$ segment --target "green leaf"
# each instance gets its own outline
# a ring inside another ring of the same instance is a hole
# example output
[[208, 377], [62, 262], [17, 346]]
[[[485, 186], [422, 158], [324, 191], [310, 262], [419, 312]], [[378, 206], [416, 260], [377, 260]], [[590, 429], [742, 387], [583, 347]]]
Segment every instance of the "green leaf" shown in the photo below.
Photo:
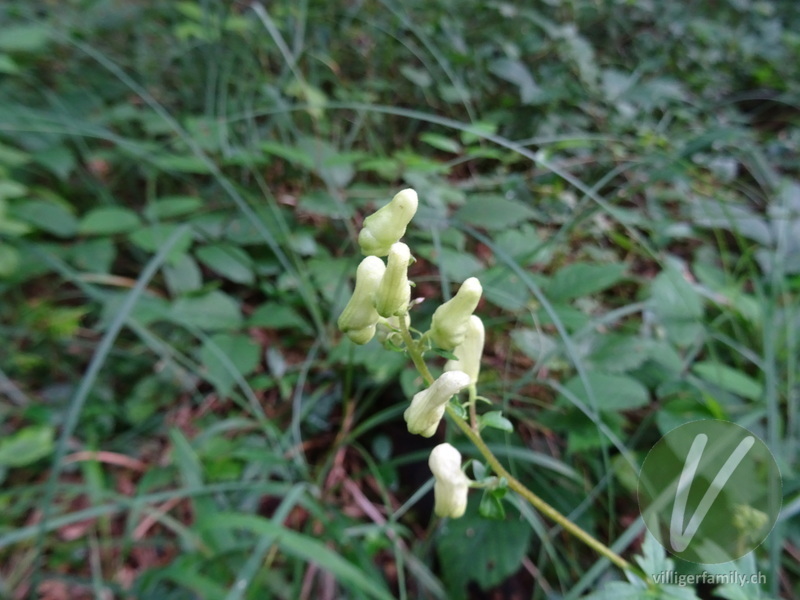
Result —
[[461, 251], [447, 246], [443, 246], [438, 254], [434, 246], [425, 244], [415, 247], [415, 254], [439, 265], [440, 271], [444, 272], [449, 279], [455, 281], [463, 281], [470, 277], [479, 275], [484, 266], [480, 260], [468, 252]]
[[431, 349], [433, 353], [443, 358], [450, 360], [458, 360], [458, 357], [451, 351], [440, 348], [435, 347]]
[[154, 221], [182, 216], [194, 213], [203, 206], [202, 200], [198, 198], [189, 196], [168, 196], [156, 200], [149, 204], [144, 210], [144, 216], [148, 219]]
[[416, 86], [422, 88], [426, 88], [433, 84], [433, 79], [428, 71], [426, 70], [415, 67], [408, 64], [402, 64], [399, 69], [400, 73]]
[[29, 25], [4, 25], [0, 31], [0, 50], [11, 52], [20, 52], [35, 53], [43, 50], [49, 40], [49, 36], [48, 27], [38, 24], [33, 24]]
[[511, 331], [511, 338], [516, 345], [525, 355], [538, 363], [544, 356], [549, 354], [555, 350], [558, 346], [557, 342], [553, 337], [534, 329], [521, 328]]
[[505, 417], [504, 417], [501, 411], [490, 411], [479, 416], [479, 424], [481, 429], [487, 427], [499, 429], [508, 432], [513, 432], [513, 424]]
[[527, 266], [533, 263], [545, 263], [552, 257], [552, 247], [541, 247], [542, 241], [536, 228], [529, 224], [523, 224], [521, 227], [502, 231], [497, 234], [494, 239], [495, 245], [522, 266]]
[[237, 374], [243, 377], [250, 374], [259, 364], [261, 352], [260, 346], [246, 335], [217, 334], [206, 340], [201, 349], [200, 354], [201, 360], [208, 373], [208, 377], [218, 388], [223, 395], [228, 395], [237, 383]]
[[731, 367], [713, 361], [697, 362], [691, 367], [694, 374], [706, 381], [736, 395], [755, 401], [761, 401], [764, 396], [763, 386], [751, 377]]
[[313, 190], [302, 195], [300, 201], [299, 205], [302, 210], [311, 214], [340, 219], [352, 217], [353, 209], [352, 205], [324, 190]]
[[519, 569], [522, 560], [526, 553], [532, 534], [531, 528], [521, 521], [518, 514], [507, 516], [503, 521], [483, 519], [479, 516], [477, 502], [469, 502], [466, 514], [461, 518], [449, 521], [443, 526], [437, 542], [437, 552], [448, 588], [456, 590], [467, 587], [470, 580], [475, 581], [484, 591], [499, 584]]
[[529, 104], [534, 102], [541, 94], [541, 90], [534, 80], [527, 66], [520, 59], [500, 58], [491, 62], [488, 69], [495, 75], [515, 85], [519, 88], [519, 93], [522, 104]]
[[21, 197], [28, 193], [28, 188], [24, 185], [15, 181], [7, 180], [0, 180], [0, 200], [2, 200]]
[[[647, 389], [637, 380], [630, 377], [590, 371], [586, 374], [588, 382], [597, 403], [597, 409], [603, 411], [613, 411], [628, 410], [645, 406], [649, 401], [649, 394]], [[592, 407], [589, 396], [580, 377], [576, 376], [565, 383], [564, 387], [571, 392], [588, 407]]]
[[20, 73], [20, 68], [10, 55], [0, 53], [0, 72], [9, 75], [14, 75]]
[[642, 556], [636, 556], [635, 560], [646, 574], [653, 575], [665, 571], [672, 571], [674, 568], [674, 562], [667, 557], [665, 549], [651, 533], [647, 531], [641, 547], [642, 552]]
[[311, 170], [314, 166], [314, 160], [312, 155], [308, 152], [289, 145], [268, 141], [262, 143], [260, 147], [265, 153], [277, 156], [287, 161], [301, 166], [306, 169]]
[[201, 174], [208, 174], [211, 172], [209, 167], [204, 160], [196, 156], [172, 155], [162, 155], [160, 156], [151, 157], [152, 162], [159, 168], [165, 171], [170, 172]]
[[42, 425], [25, 427], [4, 437], [0, 442], [0, 467], [23, 467], [35, 462], [51, 454], [54, 449], [54, 428]]
[[0, 278], [11, 276], [17, 269], [20, 263], [20, 255], [16, 248], [7, 244], [0, 243]]
[[62, 203], [44, 200], [27, 200], [22, 202], [16, 202], [10, 212], [14, 217], [31, 225], [38, 229], [63, 238], [74, 236], [78, 228], [78, 220]]
[[240, 248], [230, 244], [217, 244], [202, 247], [196, 250], [195, 254], [201, 263], [219, 275], [237, 283], [250, 284], [254, 282], [254, 275], [251, 266], [251, 258]]
[[236, 513], [218, 512], [200, 520], [196, 525], [199, 529], [211, 531], [218, 529], [246, 532], [260, 538], [270, 538], [285, 553], [300, 559], [303, 563], [312, 563], [331, 573], [337, 582], [352, 586], [367, 596], [381, 600], [392, 600], [393, 596], [385, 588], [382, 580], [369, 576], [319, 540], [312, 536], [299, 533], [265, 518], [258, 516]]
[[116, 247], [111, 238], [96, 238], [82, 241], [73, 245], [71, 249], [71, 254], [72, 260], [76, 267], [82, 270], [97, 273], [109, 273], [116, 256]]
[[[134, 307], [131, 312], [131, 318], [136, 320], [141, 325], [146, 325], [152, 322], [165, 319], [169, 316], [169, 304], [165, 299], [144, 294], [138, 298]], [[122, 292], [109, 291], [105, 296], [100, 322], [98, 326], [99, 329], [105, 329], [113, 321], [115, 316], [119, 314], [120, 310], [124, 304], [126, 297], [126, 293]]]
[[305, 333], [311, 333], [312, 329], [296, 310], [290, 306], [273, 302], [269, 302], [258, 307], [251, 315], [248, 321], [248, 326], [258, 327], [262, 327], [270, 329], [296, 329]]
[[532, 218], [537, 214], [534, 210], [525, 204], [497, 195], [472, 195], [458, 211], [455, 216], [459, 221], [489, 230], [501, 230], [513, 225], [518, 225], [522, 222]]
[[485, 490], [481, 499], [479, 507], [479, 513], [481, 517], [493, 520], [504, 520], [506, 515], [506, 511], [501, 499], [490, 490]]
[[615, 334], [604, 334], [596, 336], [591, 352], [587, 358], [587, 363], [593, 370], [611, 373], [620, 373], [634, 370], [641, 366], [652, 354], [651, 348], [653, 345], [650, 340], [633, 335]]
[[140, 226], [141, 222], [138, 216], [133, 211], [119, 207], [106, 207], [93, 209], [81, 219], [78, 229], [79, 233], [86, 235], [108, 235], [132, 231]]
[[63, 181], [67, 181], [70, 174], [74, 169], [76, 165], [76, 158], [72, 151], [64, 145], [58, 144], [37, 152], [34, 156], [34, 160], [54, 174]]
[[651, 302], [655, 316], [663, 326], [669, 339], [678, 346], [688, 346], [703, 332], [703, 326], [701, 320], [703, 313], [703, 306], [700, 297], [682, 275], [678, 269], [673, 266], [669, 266], [653, 280], [651, 287]]
[[[129, 235], [130, 241], [140, 248], [148, 252], [155, 253], [161, 246], [180, 226], [176, 224], [157, 224], [141, 228]], [[174, 244], [168, 255], [167, 261], [171, 264], [176, 264], [192, 245], [192, 236], [190, 231], [186, 230]]]
[[208, 330], [239, 329], [242, 323], [242, 317], [239, 306], [231, 297], [219, 291], [213, 291], [203, 296], [196, 296], [181, 298], [172, 305], [171, 319], [176, 322], [201, 329]]
[[457, 154], [461, 152], [461, 145], [455, 140], [449, 137], [433, 133], [424, 133], [418, 138], [423, 142], [439, 150], [453, 154]]
[[203, 279], [201, 271], [195, 260], [187, 254], [184, 254], [174, 260], [173, 264], [167, 264], [163, 266], [166, 283], [172, 295], [177, 296], [187, 292], [195, 291], [201, 288], [203, 283]]
[[545, 289], [546, 294], [550, 300], [556, 302], [574, 299], [599, 292], [614, 285], [623, 279], [626, 268], [626, 264], [595, 264], [578, 262], [566, 266], [556, 272]]
[[[480, 277], [484, 292], [484, 297], [492, 303], [506, 310], [513, 312], [526, 308], [531, 298], [531, 293], [527, 287], [521, 280], [517, 274], [507, 267], [498, 265], [485, 270]], [[530, 274], [531, 278], [540, 286], [545, 278], [537, 274]]]

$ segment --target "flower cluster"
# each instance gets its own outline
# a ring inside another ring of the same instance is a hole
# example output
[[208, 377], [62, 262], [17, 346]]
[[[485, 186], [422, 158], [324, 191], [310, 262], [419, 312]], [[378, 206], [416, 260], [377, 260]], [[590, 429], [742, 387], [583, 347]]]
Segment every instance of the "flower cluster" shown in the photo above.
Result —
[[[400, 241], [417, 209], [418, 199], [415, 190], [407, 189], [400, 192], [386, 205], [365, 219], [357, 241], [365, 257], [357, 268], [354, 292], [338, 320], [339, 329], [357, 344], [366, 344], [377, 334], [380, 341], [396, 341], [402, 330], [407, 337], [410, 324], [411, 284], [408, 278], [408, 267], [414, 260], [408, 246]], [[450, 398], [477, 384], [484, 343], [484, 328], [481, 319], [473, 314], [483, 293], [479, 280], [473, 277], [463, 282], [455, 296], [434, 310], [430, 329], [420, 338], [454, 355], [446, 364], [443, 373], [425, 389], [415, 394], [404, 415], [409, 432], [427, 437], [434, 436]], [[430, 453], [429, 466], [435, 478], [435, 511], [438, 516], [460, 517], [465, 511], [470, 480], [461, 469], [461, 454], [450, 444], [440, 444]]]

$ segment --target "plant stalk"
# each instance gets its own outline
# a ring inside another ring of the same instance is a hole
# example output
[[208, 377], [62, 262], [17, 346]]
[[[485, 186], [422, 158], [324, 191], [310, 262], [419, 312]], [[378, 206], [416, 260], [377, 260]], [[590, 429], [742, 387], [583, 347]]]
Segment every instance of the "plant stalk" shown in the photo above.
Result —
[[[506, 479], [509, 487], [520, 495], [541, 513], [559, 525], [566, 531], [575, 537], [620, 568], [640, 575], [632, 565], [618, 554], [577, 525], [533, 492], [508, 472], [484, 442], [477, 431], [472, 429], [468, 423], [458, 415], [451, 406], [447, 404], [446, 411], [450, 418], [469, 439], [475, 446], [491, 467], [495, 474]], [[412, 337], [404, 319], [400, 318], [401, 335], [411, 360], [428, 385], [432, 384], [434, 379], [424, 360], [422, 350]]]

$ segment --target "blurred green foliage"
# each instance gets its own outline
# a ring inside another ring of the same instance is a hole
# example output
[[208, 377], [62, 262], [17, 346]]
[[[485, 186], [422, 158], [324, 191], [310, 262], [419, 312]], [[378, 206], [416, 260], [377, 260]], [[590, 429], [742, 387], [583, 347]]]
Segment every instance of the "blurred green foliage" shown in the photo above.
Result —
[[[513, 422], [515, 431], [487, 430], [487, 440], [526, 484], [575, 521], [632, 558], [644, 536], [635, 501], [635, 472], [657, 437], [689, 419], [716, 418], [739, 422], [766, 440], [782, 469], [785, 511], [775, 531], [744, 569], [766, 572], [769, 584], [745, 597], [797, 597], [800, 571], [788, 549], [800, 546], [798, 363], [800, 275], [800, 61], [800, 5], [790, 0], [727, 0], [722, 2], [545, 0], [532, 3], [449, 1], [274, 2], [66, 0], [62, 2], [10, 0], [0, 5], [0, 302], [0, 596], [22, 598], [36, 586], [66, 587], [70, 596], [111, 594], [138, 598], [475, 597], [490, 594], [575, 598], [592, 588], [596, 598], [693, 598], [692, 590], [640, 590], [619, 581], [592, 554], [507, 495], [504, 521], [483, 521], [474, 493], [467, 518], [452, 523], [431, 522], [426, 452], [396, 422], [419, 384], [402, 355], [355, 347], [337, 333], [334, 322], [349, 295], [361, 217], [405, 186], [417, 188], [422, 202], [411, 237], [420, 259], [412, 271], [423, 320], [455, 284], [476, 275], [484, 285], [488, 342], [481, 387]], [[667, 564], [662, 552], [646, 539], [639, 560]], [[716, 597], [738, 598], [736, 589], [721, 588]]]

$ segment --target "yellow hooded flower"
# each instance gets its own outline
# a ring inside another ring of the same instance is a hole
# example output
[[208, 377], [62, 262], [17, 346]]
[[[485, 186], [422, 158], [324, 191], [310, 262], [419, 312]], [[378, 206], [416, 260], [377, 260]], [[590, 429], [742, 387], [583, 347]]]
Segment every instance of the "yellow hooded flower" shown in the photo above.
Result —
[[382, 260], [374, 256], [367, 256], [359, 265], [357, 270], [355, 288], [352, 296], [338, 320], [338, 327], [344, 333], [356, 344], [365, 344], [371, 340], [375, 333], [376, 325], [380, 317], [377, 312], [374, 305], [376, 292], [386, 269]]
[[376, 293], [376, 309], [379, 315], [386, 317], [397, 316], [407, 314], [410, 301], [411, 290], [407, 274], [409, 264], [411, 260], [410, 250], [406, 244], [399, 242], [392, 245], [388, 254], [387, 267]]
[[468, 374], [472, 384], [477, 383], [479, 375], [484, 345], [485, 333], [484, 327], [481, 319], [475, 315], [471, 315], [468, 322], [465, 336], [463, 340], [453, 351], [458, 360], [448, 360], [445, 365], [444, 371], [462, 371]]
[[434, 488], [435, 502], [434, 512], [438, 516], [443, 517], [460, 518], [466, 510], [468, 492], [470, 480], [461, 469], [461, 454], [452, 446], [446, 442], [435, 447], [431, 452], [428, 463], [435, 480]]
[[472, 277], [464, 281], [457, 293], [452, 299], [438, 307], [433, 315], [430, 332], [433, 342], [439, 347], [446, 350], [452, 350], [457, 346], [462, 343], [466, 335], [470, 318], [480, 299], [482, 292], [482, 286], [477, 278]]
[[414, 395], [410, 406], [404, 413], [404, 418], [407, 423], [408, 431], [413, 434], [419, 434], [425, 437], [430, 437], [434, 434], [445, 411], [445, 407], [450, 398], [469, 385], [470, 377], [466, 373], [459, 371], [451, 371], [442, 374], [430, 387]]
[[418, 200], [416, 192], [412, 189], [405, 189], [400, 192], [386, 205], [365, 219], [363, 227], [359, 234], [358, 241], [364, 255], [385, 256], [389, 253], [391, 246], [402, 238], [406, 231], [407, 226], [417, 210]]

